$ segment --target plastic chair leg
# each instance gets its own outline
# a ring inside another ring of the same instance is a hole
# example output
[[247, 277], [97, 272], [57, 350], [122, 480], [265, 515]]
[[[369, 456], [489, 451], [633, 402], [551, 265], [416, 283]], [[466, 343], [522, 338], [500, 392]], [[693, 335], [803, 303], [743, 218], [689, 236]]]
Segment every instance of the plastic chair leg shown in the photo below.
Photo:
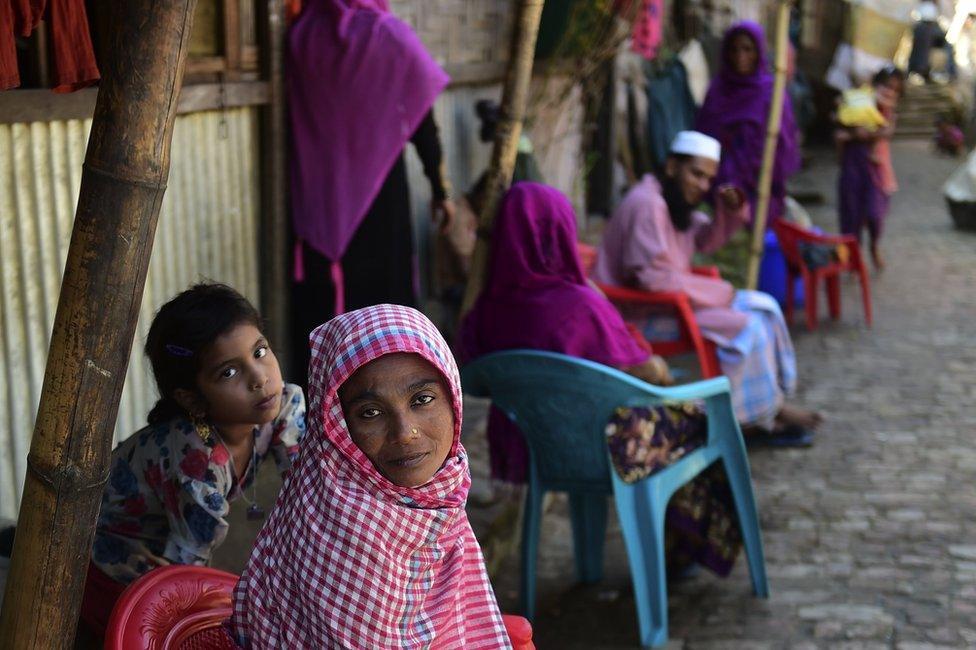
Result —
[[869, 276], [865, 267], [862, 262], [858, 268], [858, 275], [861, 287], [862, 295], [862, 299], [866, 324], [870, 327], [873, 321], [870, 287]]
[[539, 541], [543, 498], [545, 491], [529, 484], [526, 494], [521, 552], [521, 614], [531, 622], [534, 617], [536, 602], [536, 577], [537, 555]]
[[807, 327], [810, 331], [815, 330], [817, 326], [817, 317], [818, 297], [817, 293], [818, 283], [815, 276], [811, 275], [804, 275], [805, 306]]
[[700, 360], [702, 369], [702, 379], [708, 379], [717, 377], [723, 374], [721, 368], [720, 362], [717, 353], [717, 347], [713, 341], [704, 339], [704, 359]]
[[617, 508], [627, 552], [634, 589], [640, 636], [642, 646], [658, 647], [667, 643], [668, 633], [666, 574], [664, 539], [665, 513], [668, 499], [662, 495], [658, 482], [652, 479], [633, 486], [618, 486], [616, 493]]
[[828, 301], [829, 312], [832, 320], [839, 320], [841, 313], [840, 277], [838, 273], [825, 279]]
[[577, 575], [581, 583], [594, 583], [602, 580], [603, 568], [603, 553], [606, 534], [608, 499], [606, 494], [582, 493], [570, 493], [569, 497]]
[[785, 318], [788, 325], [792, 325], [794, 313], [794, 291], [796, 276], [791, 272], [787, 271], [786, 277], [787, 277], [785, 300]]
[[723, 452], [723, 462], [735, 502], [754, 591], [757, 596], [763, 598], [769, 598], [769, 589], [758, 515], [748, 462], [744, 447], [740, 445], [728, 445]]

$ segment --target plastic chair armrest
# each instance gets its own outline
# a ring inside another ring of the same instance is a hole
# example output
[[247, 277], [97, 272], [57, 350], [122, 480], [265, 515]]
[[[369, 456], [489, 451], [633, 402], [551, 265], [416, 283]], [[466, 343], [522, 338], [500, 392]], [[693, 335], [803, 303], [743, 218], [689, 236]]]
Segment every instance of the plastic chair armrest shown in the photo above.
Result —
[[705, 399], [729, 393], [730, 389], [729, 380], [723, 376], [677, 386], [665, 387], [654, 387], [654, 394], [669, 400], [682, 401]]
[[718, 266], [710, 266], [692, 267], [692, 273], [698, 275], [717, 279], [721, 279], [721, 275]]
[[677, 307], [683, 304], [688, 304], [688, 297], [682, 292], [649, 292], [637, 289], [603, 284], [597, 284], [608, 299], [612, 301], [656, 305], [665, 305]]
[[835, 235], [819, 234], [810, 232], [806, 232], [801, 235], [797, 235], [796, 240], [800, 241], [832, 245], [856, 243], [856, 238], [851, 235]]

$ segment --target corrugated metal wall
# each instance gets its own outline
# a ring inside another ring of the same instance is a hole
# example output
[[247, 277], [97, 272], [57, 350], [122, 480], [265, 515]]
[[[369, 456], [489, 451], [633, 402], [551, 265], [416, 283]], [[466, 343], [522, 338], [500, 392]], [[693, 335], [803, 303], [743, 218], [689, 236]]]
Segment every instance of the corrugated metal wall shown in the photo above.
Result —
[[[79, 187], [90, 121], [74, 120], [61, 122], [0, 124], [0, 517], [16, 517], [36, 410], [39, 400], [47, 353]], [[191, 114], [179, 117], [175, 125], [170, 177], [161, 212], [143, 303], [119, 414], [116, 437], [125, 437], [143, 425], [157, 394], [141, 348], [155, 310], [168, 299], [199, 279], [212, 279], [232, 285], [258, 304], [258, 220], [259, 200], [257, 113], [253, 107]]]

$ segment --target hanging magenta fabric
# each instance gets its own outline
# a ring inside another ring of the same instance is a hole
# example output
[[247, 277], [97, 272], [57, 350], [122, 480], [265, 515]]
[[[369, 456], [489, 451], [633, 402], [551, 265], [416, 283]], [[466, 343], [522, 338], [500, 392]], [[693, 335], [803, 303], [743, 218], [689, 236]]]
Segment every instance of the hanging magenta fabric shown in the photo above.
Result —
[[[331, 261], [336, 290], [336, 314], [344, 312], [342, 271], [340, 260], [378, 192], [391, 167], [449, 79], [408, 25], [390, 13], [388, 0], [310, 0], [290, 30], [286, 71], [293, 147], [291, 178], [292, 209], [295, 234]], [[296, 259], [296, 280], [303, 274]]]
[[646, 59], [652, 60], [656, 57], [662, 40], [663, 0], [643, 0], [634, 21], [631, 49]]

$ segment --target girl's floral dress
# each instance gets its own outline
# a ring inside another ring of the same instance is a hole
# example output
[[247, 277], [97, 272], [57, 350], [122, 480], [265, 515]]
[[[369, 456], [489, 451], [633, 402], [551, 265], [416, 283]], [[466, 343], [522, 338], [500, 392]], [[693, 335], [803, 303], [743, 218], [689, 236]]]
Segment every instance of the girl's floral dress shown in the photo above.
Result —
[[255, 430], [255, 462], [250, 463], [241, 485], [236, 481], [229, 452], [214, 433], [204, 441], [190, 421], [181, 418], [141, 429], [117, 447], [113, 453], [108, 485], [102, 499], [92, 552], [92, 562], [111, 579], [127, 584], [155, 567], [170, 564], [206, 565], [212, 552], [225, 538], [228, 527], [229, 502], [237, 499], [254, 480], [258, 466], [270, 453], [282, 474], [289, 470], [305, 431], [305, 399], [300, 387], [285, 383], [280, 413], [275, 420]]

